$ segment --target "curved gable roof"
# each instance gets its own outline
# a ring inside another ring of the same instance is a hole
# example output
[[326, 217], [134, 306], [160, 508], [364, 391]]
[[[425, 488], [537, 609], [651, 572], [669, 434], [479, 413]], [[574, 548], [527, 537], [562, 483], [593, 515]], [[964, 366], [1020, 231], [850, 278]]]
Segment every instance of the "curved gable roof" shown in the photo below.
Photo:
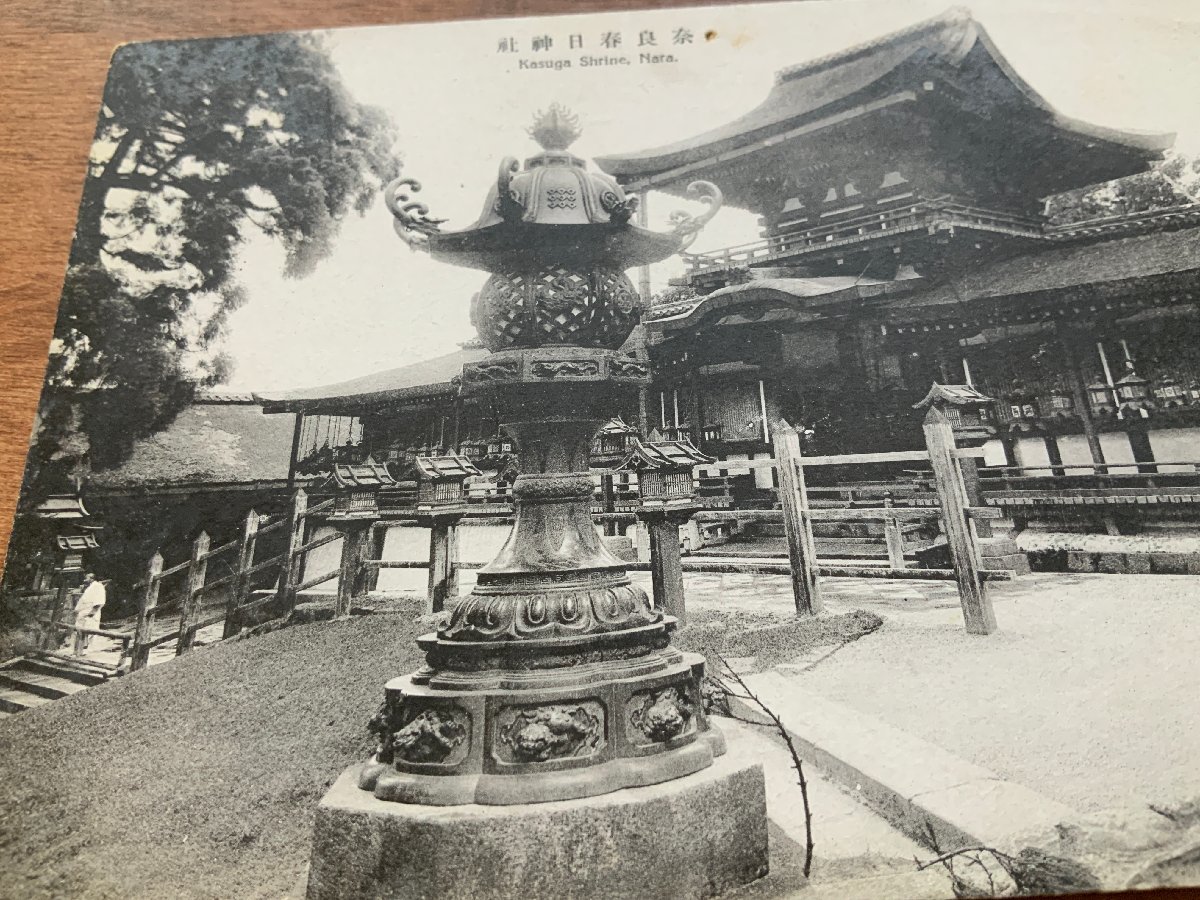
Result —
[[[965, 88], [989, 102], [1020, 105], [1062, 130], [1093, 141], [1103, 141], [1147, 160], [1158, 157], [1173, 142], [1173, 135], [1124, 131], [1089, 124], [1060, 114], [1015, 72], [979, 23], [965, 10], [956, 7], [937, 17], [870, 42], [779, 71], [769, 96], [757, 107], [736, 120], [686, 140], [636, 152], [597, 157], [596, 162], [604, 170], [626, 182], [655, 175], [738, 150], [802, 124], [837, 115], [857, 105], [915, 99], [909, 79], [894, 77], [909, 63], [923, 70], [953, 71], [978, 65], [989, 71], [968, 73]], [[971, 66], [963, 66], [970, 56]]]

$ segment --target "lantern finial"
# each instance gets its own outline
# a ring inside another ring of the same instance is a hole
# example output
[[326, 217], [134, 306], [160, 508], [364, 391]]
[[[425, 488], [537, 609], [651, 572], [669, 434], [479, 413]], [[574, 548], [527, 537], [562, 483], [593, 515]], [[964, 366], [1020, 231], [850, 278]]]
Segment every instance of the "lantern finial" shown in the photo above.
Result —
[[582, 134], [578, 116], [556, 101], [546, 110], [538, 112], [535, 116], [533, 125], [528, 129], [528, 134], [547, 151], [564, 151]]

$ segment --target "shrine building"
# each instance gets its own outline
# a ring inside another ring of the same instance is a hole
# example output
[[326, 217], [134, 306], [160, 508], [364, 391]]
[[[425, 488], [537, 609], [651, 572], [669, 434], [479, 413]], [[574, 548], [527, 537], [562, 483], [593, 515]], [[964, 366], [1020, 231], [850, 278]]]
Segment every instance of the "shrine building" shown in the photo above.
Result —
[[[611, 411], [644, 435], [655, 428], [668, 439], [685, 436], [716, 461], [702, 475], [738, 477], [737, 462], [771, 455], [771, 424], [781, 417], [805, 429], [805, 453], [837, 453], [922, 447], [920, 416], [913, 408], [934, 382], [971, 385], [993, 400], [985, 475], [994, 489], [1017, 494], [1117, 475], [1200, 484], [1195, 476], [1200, 453], [1200, 206], [1187, 203], [1135, 214], [1066, 223], [1049, 217], [1047, 197], [1148, 171], [1172, 145], [1173, 135], [1128, 132], [1082, 122], [1059, 113], [1023, 81], [970, 14], [956, 10], [872, 42], [782, 70], [764, 102], [734, 121], [669, 145], [600, 157], [596, 163], [630, 193], [684, 196], [693, 180], [713, 182], [727, 204], [756, 213], [761, 230], [757, 241], [687, 257], [688, 277], [652, 304], [646, 295], [641, 325], [626, 348], [650, 360], [654, 381], [635, 408]], [[311, 467], [325, 451], [398, 463], [437, 449], [456, 449], [494, 471], [503, 469], [502, 411], [458, 398], [456, 375], [488, 352], [468, 343], [461, 352], [338, 385], [261, 397], [266, 412], [298, 412], [292, 469]], [[742, 471], [746, 502], [770, 502], [775, 475], [771, 468]]]

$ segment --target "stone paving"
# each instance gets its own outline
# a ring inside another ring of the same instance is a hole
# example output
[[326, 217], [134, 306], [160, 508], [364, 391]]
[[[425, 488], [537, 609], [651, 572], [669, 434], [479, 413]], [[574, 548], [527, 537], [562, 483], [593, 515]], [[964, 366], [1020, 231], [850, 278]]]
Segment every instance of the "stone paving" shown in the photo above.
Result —
[[[828, 613], [867, 608], [885, 617], [884, 627], [811, 665], [779, 667], [804, 687], [922, 738], [971, 762], [1084, 812], [1177, 805], [1200, 798], [1200, 769], [1194, 764], [1200, 747], [1200, 664], [1194, 646], [1200, 630], [1200, 577], [1041, 573], [989, 586], [1001, 631], [986, 637], [965, 634], [954, 583], [825, 578], [822, 582]], [[720, 606], [787, 618], [793, 613], [790, 587], [786, 577], [687, 574], [688, 607]]]

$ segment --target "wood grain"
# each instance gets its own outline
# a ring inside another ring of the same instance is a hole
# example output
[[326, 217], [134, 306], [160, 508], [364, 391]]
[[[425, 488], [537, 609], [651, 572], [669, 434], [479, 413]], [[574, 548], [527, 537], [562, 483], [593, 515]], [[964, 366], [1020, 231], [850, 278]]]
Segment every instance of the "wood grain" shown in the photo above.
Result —
[[7, 547], [31, 428], [40, 391], [97, 110], [111, 54], [119, 44], [137, 41], [363, 25], [684, 6], [683, 0], [574, 0], [410, 0], [280, 3], [275, 0], [204, 0], [198, 3], [169, 0], [61, 0], [51, 3], [8, 0], [0, 5], [0, 186], [3, 196], [0, 220], [0, 562]]

